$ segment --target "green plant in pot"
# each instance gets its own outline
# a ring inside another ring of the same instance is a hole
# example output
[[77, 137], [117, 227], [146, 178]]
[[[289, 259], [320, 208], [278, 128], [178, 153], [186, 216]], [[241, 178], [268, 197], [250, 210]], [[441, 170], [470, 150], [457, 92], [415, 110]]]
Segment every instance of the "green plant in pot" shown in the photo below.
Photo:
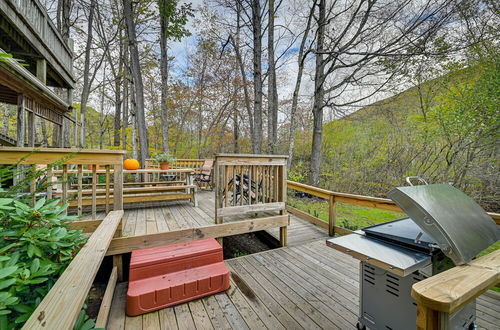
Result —
[[166, 170], [170, 168], [170, 164], [174, 162], [176, 159], [168, 153], [159, 153], [153, 158], [160, 164], [160, 168], [163, 170]]

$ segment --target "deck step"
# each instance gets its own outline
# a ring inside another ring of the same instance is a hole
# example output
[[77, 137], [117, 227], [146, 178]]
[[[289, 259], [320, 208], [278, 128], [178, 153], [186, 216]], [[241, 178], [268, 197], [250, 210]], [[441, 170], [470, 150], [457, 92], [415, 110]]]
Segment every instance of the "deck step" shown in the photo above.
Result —
[[130, 281], [134, 281], [156, 276], [180, 271], [213, 263], [222, 262], [223, 258], [222, 248], [215, 239], [205, 239], [150, 248], [133, 251], [131, 255], [130, 268]]
[[230, 285], [229, 270], [224, 263], [222, 248], [213, 238], [132, 251], [130, 266], [130, 276], [127, 297], [127, 315], [135, 316], [196, 299], [208, 295], [227, 290]]

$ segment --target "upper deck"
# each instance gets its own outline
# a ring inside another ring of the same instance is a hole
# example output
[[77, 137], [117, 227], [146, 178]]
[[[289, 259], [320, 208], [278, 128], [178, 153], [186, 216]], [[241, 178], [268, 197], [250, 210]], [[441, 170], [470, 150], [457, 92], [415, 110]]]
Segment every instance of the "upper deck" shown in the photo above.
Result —
[[47, 85], [50, 86], [66, 88], [73, 88], [75, 81], [72, 68], [73, 54], [71, 47], [63, 39], [61, 35], [51, 20], [42, 4], [37, 0], [0, 0], [0, 48], [4, 51], [11, 54], [16, 58], [21, 59], [25, 62], [27, 68], [35, 77], [37, 72], [37, 67], [36, 60], [43, 59], [47, 61]]

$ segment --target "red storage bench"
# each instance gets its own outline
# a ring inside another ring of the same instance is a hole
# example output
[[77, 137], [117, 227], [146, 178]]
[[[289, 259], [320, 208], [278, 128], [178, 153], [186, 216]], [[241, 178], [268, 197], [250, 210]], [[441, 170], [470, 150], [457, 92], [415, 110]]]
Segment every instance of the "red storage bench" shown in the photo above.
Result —
[[224, 265], [222, 248], [214, 238], [175, 244], [133, 251], [130, 266], [130, 277], [127, 298], [127, 312], [128, 316], [134, 316], [192, 300], [211, 294], [227, 290], [230, 286], [229, 275], [229, 269]]

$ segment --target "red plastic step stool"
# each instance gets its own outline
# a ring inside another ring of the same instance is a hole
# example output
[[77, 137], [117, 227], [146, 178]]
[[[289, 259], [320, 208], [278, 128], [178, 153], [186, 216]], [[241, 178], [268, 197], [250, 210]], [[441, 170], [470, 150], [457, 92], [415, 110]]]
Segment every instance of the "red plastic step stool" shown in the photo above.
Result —
[[127, 297], [127, 315], [134, 316], [142, 314], [199, 298], [208, 295], [227, 290], [230, 286], [229, 275], [229, 269], [224, 265], [222, 248], [215, 239], [204, 239], [202, 240], [180, 243], [133, 251], [130, 266], [130, 276]]

